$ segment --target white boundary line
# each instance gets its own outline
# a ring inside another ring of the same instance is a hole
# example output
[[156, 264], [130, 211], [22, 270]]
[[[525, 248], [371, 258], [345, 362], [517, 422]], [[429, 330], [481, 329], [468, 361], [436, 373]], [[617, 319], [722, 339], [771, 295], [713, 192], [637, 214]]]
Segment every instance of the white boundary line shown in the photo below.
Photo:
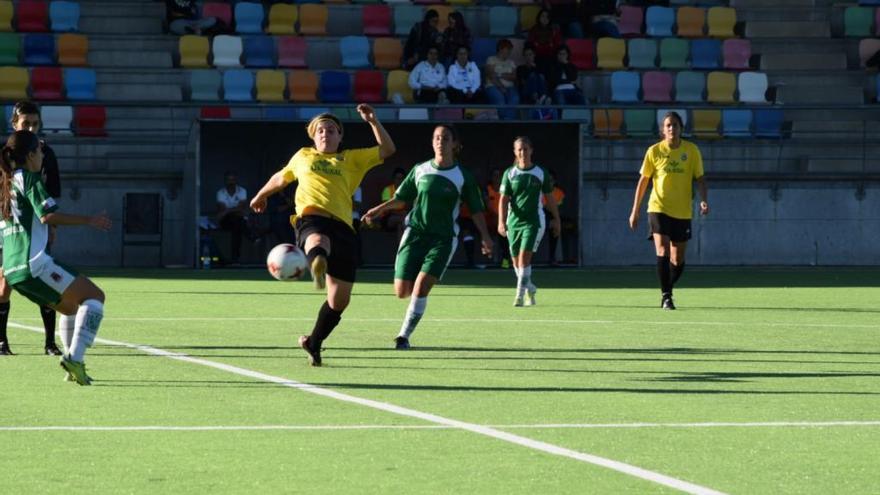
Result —
[[[340, 401], [356, 404], [402, 416], [420, 419], [427, 422], [468, 431], [529, 448], [599, 466], [695, 495], [725, 495], [715, 490], [622, 462], [572, 450], [552, 444], [531, 439], [485, 426], [465, 422], [378, 401], [358, 397], [300, 382], [234, 366], [189, 356], [181, 353], [175, 353], [148, 346], [96, 338], [96, 342], [107, 345], [123, 347], [140, 351], [149, 354], [200, 365], [243, 376], [272, 383]], [[44, 329], [9, 322], [10, 327], [42, 333]]]

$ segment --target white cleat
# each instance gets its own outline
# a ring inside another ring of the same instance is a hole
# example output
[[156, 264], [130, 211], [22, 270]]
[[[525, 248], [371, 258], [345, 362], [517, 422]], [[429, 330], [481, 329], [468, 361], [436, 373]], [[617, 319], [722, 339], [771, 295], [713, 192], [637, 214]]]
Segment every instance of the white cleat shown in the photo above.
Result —
[[516, 307], [520, 307], [524, 306], [524, 299], [523, 295], [517, 295], [514, 300], [513, 306]]
[[537, 289], [533, 290], [529, 290], [526, 295], [525, 304], [527, 306], [535, 306], [536, 304], [536, 297]]

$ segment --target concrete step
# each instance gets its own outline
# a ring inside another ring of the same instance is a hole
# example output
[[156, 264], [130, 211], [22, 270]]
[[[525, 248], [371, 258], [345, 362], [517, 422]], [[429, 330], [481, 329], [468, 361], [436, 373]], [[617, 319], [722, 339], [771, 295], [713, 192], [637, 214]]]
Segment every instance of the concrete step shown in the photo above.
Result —
[[841, 173], [876, 172], [880, 171], [880, 165], [877, 160], [869, 159], [865, 160], [860, 157], [838, 158], [823, 158], [803, 157], [806, 164], [806, 171], [813, 173]]
[[792, 123], [792, 136], [796, 138], [808, 138], [812, 137], [831, 138], [835, 138], [839, 136], [842, 139], [868, 139], [877, 140], [880, 136], [880, 126], [868, 121], [856, 120], [849, 121], [843, 120], [836, 120], [832, 122], [817, 120], [797, 120]]
[[762, 54], [760, 63], [761, 69], [766, 71], [773, 70], [843, 70], [847, 69], [847, 57], [845, 53], [788, 53], [786, 54], [776, 53], [770, 54]]
[[160, 15], [156, 16], [112, 17], [108, 16], [96, 17], [81, 17], [79, 25], [81, 33], [88, 34], [151, 34], [155, 35], [163, 33], [164, 12]]
[[828, 14], [827, 9], [818, 9], [806, 7], [794, 7], [788, 8], [773, 6], [769, 6], [762, 8], [743, 9], [737, 8], [737, 20], [745, 23], [747, 27], [750, 22], [759, 21], [757, 22], [772, 21], [781, 23], [790, 22], [801, 22], [818, 21], [823, 22], [828, 20]]
[[97, 92], [98, 100], [125, 102], [175, 102], [183, 100], [181, 86], [178, 84], [105, 84], [103, 85], [98, 85]]
[[164, 19], [165, 15], [165, 7], [164, 2], [148, 1], [114, 1], [83, 1], [79, 2], [81, 11], [81, 18], [94, 17], [148, 17]]
[[88, 59], [90, 67], [115, 67], [152, 68], [173, 68], [173, 62], [171, 52], [165, 51], [132, 51], [119, 50], [115, 51], [90, 51], [88, 55]]
[[144, 35], [134, 36], [100, 35], [91, 35], [89, 38], [89, 47], [90, 51], [116, 51], [139, 52], [145, 51], [152, 52], [161, 52], [176, 53], [180, 39], [176, 36], [167, 35], [155, 36]]
[[189, 71], [174, 69], [131, 69], [125, 70], [103, 69], [97, 69], [97, 84], [178, 84], [182, 85], [188, 82]]
[[793, 21], [789, 22], [767, 21], [751, 21], [746, 24], [745, 34], [747, 38], [826, 38], [830, 37], [830, 25], [828, 21]]
[[766, 0], [730, 0], [730, 6], [736, 8], [738, 13], [742, 10], [752, 9], [773, 8], [815, 8], [815, 0], [774, 0], [770, 1]]
[[810, 54], [847, 53], [852, 50], [857, 51], [858, 42], [853, 40], [838, 39], [832, 38], [805, 38], [804, 37], [783, 39], [771, 38], [751, 39], [752, 52], [763, 55], [774, 54], [805, 53]]
[[861, 105], [864, 101], [864, 95], [862, 86], [848, 86], [835, 88], [831, 90], [821, 87], [786, 85], [777, 88], [777, 95], [776, 99], [777, 103], [792, 104], [828, 104], [851, 105]]
[[847, 86], [858, 86], [864, 84], [864, 73], [859, 71], [819, 72], [787, 71], [768, 71], [767, 73], [771, 86], [787, 85], [802, 86], [832, 87]]

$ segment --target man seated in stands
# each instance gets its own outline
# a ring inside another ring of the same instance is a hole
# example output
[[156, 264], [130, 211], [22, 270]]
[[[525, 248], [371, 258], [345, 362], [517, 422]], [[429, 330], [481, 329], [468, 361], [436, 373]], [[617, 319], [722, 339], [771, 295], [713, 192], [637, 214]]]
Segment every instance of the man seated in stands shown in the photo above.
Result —
[[228, 261], [229, 264], [237, 264], [240, 260], [242, 237], [247, 234], [247, 219], [246, 215], [249, 205], [247, 193], [245, 189], [237, 184], [237, 175], [228, 170], [224, 175], [225, 186], [219, 189], [216, 194], [217, 209], [216, 222], [220, 229], [230, 231], [231, 235], [230, 248], [231, 257]]
[[169, 31], [177, 35], [192, 34], [202, 34], [202, 32], [215, 26], [218, 22], [216, 18], [212, 17], [201, 17], [199, 7], [195, 0], [166, 0], [166, 17]]
[[409, 79], [409, 85], [413, 90], [415, 100], [420, 103], [425, 103], [432, 104], [437, 103], [444, 104], [448, 102], [445, 90], [447, 86], [446, 77], [446, 69], [439, 61], [439, 51], [437, 47], [431, 47], [427, 53], [427, 58], [417, 64], [410, 74]]

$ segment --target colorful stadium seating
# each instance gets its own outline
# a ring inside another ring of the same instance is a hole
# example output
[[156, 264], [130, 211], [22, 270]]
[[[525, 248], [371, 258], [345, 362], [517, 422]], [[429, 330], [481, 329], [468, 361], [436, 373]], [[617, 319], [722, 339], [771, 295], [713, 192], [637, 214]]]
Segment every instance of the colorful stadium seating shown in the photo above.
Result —
[[688, 41], [680, 38], [665, 38], [660, 41], [660, 67], [666, 69], [680, 69], [689, 67], [688, 60], [690, 49]]
[[278, 42], [278, 65], [282, 67], [299, 68], [303, 68], [307, 67], [307, 55], [308, 47], [306, 38], [294, 36], [281, 36]]
[[622, 124], [623, 126], [623, 113], [621, 109], [593, 109], [593, 132], [595, 137], [600, 138], [619, 138], [623, 137]]
[[518, 12], [514, 7], [506, 6], [493, 6], [489, 8], [489, 32], [490, 36], [501, 37], [513, 35], [516, 31], [518, 23]]
[[722, 109], [722, 132], [725, 137], [750, 137], [752, 133], [751, 128], [752, 118], [752, 114], [751, 110], [730, 109]]
[[342, 63], [342, 67], [355, 69], [362, 68], [366, 68], [371, 66], [369, 58], [370, 52], [370, 44], [368, 39], [364, 36], [346, 36], [340, 39], [339, 45]]
[[9, 32], [13, 31], [12, 21], [14, 17], [14, 10], [12, 0], [0, 0], [0, 32]]
[[848, 37], [858, 37], [863, 38], [871, 36], [873, 31], [872, 29], [875, 15], [875, 9], [870, 7], [850, 6], [845, 9], [844, 14], [844, 35]]
[[92, 101], [97, 99], [97, 75], [94, 69], [80, 68], [68, 68], [64, 70], [64, 77], [67, 100]]
[[407, 4], [395, 6], [393, 11], [394, 21], [394, 34], [398, 36], [404, 36], [408, 35], [413, 26], [423, 20], [423, 8]]
[[406, 103], [413, 103], [414, 101], [413, 94], [408, 82], [410, 72], [402, 70], [393, 70], [388, 73], [387, 80], [386, 99], [391, 102], [395, 102], [395, 96], [396, 96]]
[[29, 83], [29, 74], [26, 68], [18, 67], [0, 67], [0, 99], [7, 100], [22, 100], [28, 98], [27, 90]]
[[758, 72], [743, 72], [739, 74], [738, 82], [739, 92], [739, 101], [745, 103], [757, 103], [759, 104], [768, 103], [767, 97], [767, 92], [769, 88], [769, 82], [766, 74]]
[[271, 34], [280, 35], [291, 35], [296, 33], [295, 29], [298, 16], [298, 11], [297, 6], [283, 3], [274, 3], [269, 10], [269, 16], [268, 25], [266, 31]]
[[21, 48], [20, 45], [20, 36], [15, 33], [0, 33], [0, 66], [14, 66], [19, 65], [20, 61], [19, 54]]
[[17, 32], [44, 32], [48, 31], [48, 5], [46, 2], [37, 0], [23, 0], [17, 3], [15, 12]]
[[285, 72], [276, 70], [267, 70], [258, 70], [256, 74], [256, 100], [262, 102], [281, 102], [285, 101], [284, 92], [287, 84]]
[[48, 133], [67, 134], [72, 134], [71, 130], [74, 117], [73, 107], [67, 106], [43, 105], [40, 110], [41, 130]]
[[638, 72], [617, 71], [612, 73], [611, 78], [611, 98], [613, 102], [630, 103], [636, 103], [640, 101], [639, 94], [641, 82]]
[[253, 101], [254, 75], [250, 70], [242, 69], [230, 69], [223, 72], [223, 92], [225, 101], [231, 101], [248, 102]]
[[675, 36], [672, 29], [675, 22], [675, 9], [667, 7], [657, 6], [652, 6], [647, 8], [645, 16], [646, 30], [646, 34], [653, 37], [668, 37]]
[[354, 100], [358, 102], [379, 103], [384, 102], [383, 94], [385, 83], [384, 75], [381, 71], [373, 70], [360, 70], [354, 73], [354, 83], [353, 88], [354, 96]]
[[630, 68], [649, 69], [656, 68], [656, 62], [658, 46], [656, 40], [649, 38], [634, 38], [629, 40], [627, 45], [628, 57], [628, 62], [627, 66]]
[[[576, 66], [580, 70], [593, 70], [596, 66], [596, 62], [594, 62], [594, 53], [596, 49], [593, 40], [589, 39], [568, 39], [567, 44], [571, 52], [570, 62]], [[622, 43], [624, 40], [616, 40]], [[622, 49], [625, 51], [625, 47]]]
[[682, 6], [677, 9], [677, 36], [694, 38], [704, 36], [706, 13], [705, 9], [701, 7], [686, 6]]
[[23, 40], [22, 46], [23, 52], [23, 63], [26, 65], [55, 65], [55, 37], [51, 34], [25, 34]]
[[241, 61], [243, 50], [243, 45], [242, 40], [239, 36], [225, 35], [214, 36], [212, 49], [213, 57], [213, 64], [215, 67], [230, 68], [237, 68], [242, 66]]
[[392, 24], [392, 10], [388, 5], [380, 4], [374, 5], [366, 5], [362, 7], [362, 12], [363, 34], [369, 36], [391, 36], [392, 32], [391, 28]]
[[299, 33], [303, 35], [316, 36], [323, 36], [327, 34], [327, 24], [329, 12], [325, 5], [311, 4], [300, 5], [299, 22]]
[[642, 26], [644, 19], [644, 11], [641, 7], [635, 6], [621, 5], [619, 8], [618, 30], [621, 36], [630, 37], [640, 37], [643, 31]]
[[76, 134], [80, 136], [95, 137], [107, 137], [106, 126], [107, 115], [105, 107], [101, 106], [79, 106], [75, 108], [75, 126]]
[[537, 17], [541, 10], [541, 6], [532, 4], [522, 6], [519, 11], [519, 18], [520, 20], [518, 28], [520, 32], [527, 32], [537, 23]]
[[31, 94], [34, 99], [41, 100], [63, 100], [63, 83], [62, 70], [57, 67], [36, 67], [31, 70], [30, 78]]
[[290, 73], [288, 77], [288, 88], [290, 100], [296, 102], [317, 102], [317, 93], [319, 84], [318, 79], [318, 75], [314, 72], [310, 70], [297, 70]]
[[55, 32], [75, 32], [79, 30], [80, 6], [78, 2], [59, 0], [54, 0], [50, 3], [49, 10], [49, 20], [51, 30]]
[[323, 71], [320, 76], [318, 92], [320, 101], [327, 103], [342, 103], [351, 101], [351, 79], [349, 73], [341, 71]]
[[704, 72], [688, 71], [681, 71], [676, 74], [676, 101], [680, 102], [697, 103], [705, 101], [704, 94], [706, 86], [706, 78]]
[[655, 129], [654, 116], [654, 111], [649, 109], [624, 109], [623, 112], [627, 136], [636, 137], [652, 137], [658, 135]]
[[692, 111], [692, 131], [694, 136], [701, 139], [718, 139], [722, 137], [719, 132], [719, 128], [721, 124], [721, 111], [714, 109], [696, 109]]
[[754, 122], [755, 128], [754, 133], [756, 137], [763, 138], [773, 138], [778, 139], [783, 137], [783, 133], [784, 115], [782, 109], [759, 109], [754, 111]]
[[373, 64], [376, 68], [390, 70], [401, 68], [401, 61], [403, 53], [403, 46], [399, 39], [395, 38], [376, 38], [373, 43]]
[[673, 78], [671, 72], [659, 71], [648, 71], [643, 74], [642, 79], [642, 100], [646, 102], [659, 103], [664, 103], [672, 101]]
[[496, 53], [496, 48], [497, 40], [490, 38], [475, 38], [472, 42], [470, 58], [477, 66], [482, 67], [488, 58]]
[[220, 101], [219, 95], [221, 86], [222, 77], [219, 71], [213, 70], [195, 70], [190, 72], [189, 84], [190, 90], [190, 99], [196, 101]]
[[746, 39], [725, 39], [722, 45], [723, 68], [727, 69], [744, 70], [750, 68], [751, 48], [751, 42]]
[[203, 17], [212, 17], [231, 29], [233, 26], [233, 20], [232, 7], [229, 3], [221, 2], [204, 2], [201, 11]]
[[180, 61], [180, 66], [188, 68], [206, 68], [210, 66], [208, 62], [208, 57], [210, 49], [209, 38], [204, 36], [190, 35], [184, 35], [179, 38], [178, 45], [178, 49]]
[[709, 73], [707, 77], [706, 88], [707, 95], [706, 100], [711, 103], [731, 104], [735, 102], [736, 80], [735, 74], [728, 72], [713, 71]]
[[243, 53], [244, 65], [248, 67], [275, 67], [276, 65], [274, 58], [275, 52], [275, 46], [273, 37], [269, 36], [250, 36], [243, 39]]
[[713, 39], [696, 39], [691, 44], [691, 67], [698, 69], [716, 69], [720, 67], [721, 41]]
[[626, 55], [626, 45], [625, 40], [605, 37], [598, 40], [596, 48], [596, 57], [597, 59], [596, 66], [601, 69], [611, 70], [622, 69], [625, 67], [624, 62], [624, 58]]
[[263, 34], [263, 24], [265, 15], [262, 4], [253, 2], [240, 2], [235, 4], [234, 12], [235, 18], [235, 28], [236, 32], [244, 34]]
[[718, 38], [731, 38], [736, 36], [735, 31], [735, 27], [737, 22], [736, 9], [729, 7], [716, 6], [708, 8], [707, 17], [708, 36]]
[[66, 66], [84, 66], [88, 65], [89, 40], [87, 36], [81, 34], [69, 33], [65, 33], [58, 36], [57, 42], [58, 58], [58, 64]]
[[297, 109], [291, 106], [271, 106], [264, 108], [264, 119], [269, 120], [274, 120], [289, 121], [298, 119], [298, 114]]
[[210, 107], [202, 107], [200, 110], [200, 119], [231, 119], [231, 108], [224, 106], [212, 106]]

